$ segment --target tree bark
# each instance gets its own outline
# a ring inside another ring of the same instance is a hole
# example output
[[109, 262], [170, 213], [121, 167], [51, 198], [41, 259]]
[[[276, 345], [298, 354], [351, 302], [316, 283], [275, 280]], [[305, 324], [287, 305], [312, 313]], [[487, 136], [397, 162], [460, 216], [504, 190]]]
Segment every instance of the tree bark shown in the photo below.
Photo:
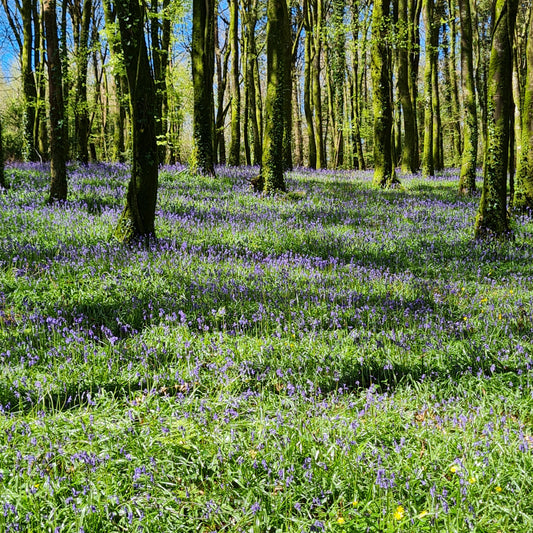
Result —
[[459, 7], [461, 27], [461, 58], [465, 114], [463, 134], [463, 147], [459, 186], [459, 193], [464, 194], [473, 194], [476, 189], [475, 179], [476, 179], [478, 132], [476, 97], [473, 60], [472, 27], [470, 0], [459, 0]]
[[121, 45], [124, 58], [130, 97], [130, 106], [132, 121], [132, 161], [131, 178], [127, 188], [126, 204], [116, 227], [115, 236], [119, 241], [128, 243], [140, 239], [147, 239], [155, 235], [155, 214], [158, 184], [158, 155], [156, 135], [156, 104], [153, 97], [155, 86], [150, 67], [144, 33], [144, 14], [138, 0], [117, 0], [115, 5], [120, 32]]
[[475, 224], [475, 238], [506, 238], [510, 236], [507, 214], [506, 196], [509, 143], [510, 114], [512, 110], [512, 47], [518, 0], [493, 0], [493, 25], [488, 84], [488, 137], [485, 152], [485, 164], [483, 189], [478, 213]]
[[68, 190], [66, 168], [66, 150], [68, 146], [64, 118], [64, 109], [62, 89], [62, 69], [58, 39], [56, 13], [56, 0], [43, 0], [43, 16], [46, 36], [48, 73], [49, 105], [50, 137], [51, 163], [51, 178], [48, 201], [50, 202], [66, 200]]
[[291, 45], [290, 24], [286, 0], [267, 0], [267, 92], [265, 106], [265, 114], [266, 118], [262, 162], [261, 176], [256, 188], [262, 185], [260, 190], [268, 194], [277, 191], [285, 191], [283, 149], [287, 123], [284, 116], [288, 106], [287, 101], [291, 104], [290, 78], [292, 61], [291, 56]]
[[231, 47], [231, 81], [232, 87], [231, 110], [231, 135], [228, 161], [228, 165], [232, 166], [236, 166], [240, 165], [240, 116], [241, 111], [240, 106], [241, 100], [239, 77], [239, 37], [238, 33], [239, 25], [239, 0], [230, 0], [230, 28], [229, 30]]
[[333, 139], [334, 143], [333, 162], [334, 168], [339, 168], [343, 166], [344, 162], [344, 92], [346, 69], [346, 50], [345, 52], [346, 39], [344, 25], [345, 0], [333, 0], [333, 6], [332, 23], [333, 27], [332, 60], [331, 74], [332, 78], [332, 94], [333, 100], [332, 105], [333, 117]]
[[194, 99], [193, 108], [193, 123], [194, 153], [192, 163], [193, 170], [201, 174], [215, 176], [214, 161], [214, 112], [213, 89], [214, 63], [214, 25], [215, 7], [214, 0], [193, 0], [192, 39], [192, 74]]
[[317, 152], [313, 118], [312, 91], [312, 65], [314, 53], [312, 26], [312, 17], [308, 0], [304, 0], [303, 13], [304, 11], [304, 27], [305, 31], [304, 50], [304, 113], [305, 117], [308, 143], [308, 164], [311, 169], [316, 169], [317, 163]]
[[424, 72], [424, 142], [422, 162], [422, 172], [424, 177], [434, 176], [434, 155], [433, 146], [434, 142], [433, 115], [434, 110], [433, 105], [433, 96], [432, 55], [435, 55], [433, 48], [431, 36], [432, 34], [434, 9], [434, 0], [424, 0], [423, 9], [424, 24], [426, 29], [426, 37], [425, 48], [426, 54]]
[[388, 33], [387, 22], [389, 15], [389, 0], [375, 0], [372, 17], [372, 34], [371, 71], [373, 94], [374, 128], [374, 168], [373, 185], [380, 187], [389, 187], [398, 182], [393, 166], [392, 149], [392, 112], [391, 89], [390, 56], [390, 37]]
[[527, 43], [527, 59], [523, 103], [521, 117], [521, 136], [519, 158], [518, 166], [515, 183], [515, 192], [514, 196], [513, 207], [519, 209], [533, 208], [533, 7], [530, 7]]
[[22, 0], [21, 11], [22, 24], [23, 28], [22, 67], [22, 86], [24, 98], [23, 109], [23, 158], [27, 161], [33, 161], [37, 160], [38, 156], [35, 143], [34, 128], [36, 117], [37, 93], [34, 73], [32, 68], [33, 38], [33, 32], [32, 17], [34, 0]]
[[0, 188], [5, 188], [6, 186], [5, 176], [4, 165], [4, 157], [3, 144], [2, 127], [2, 123], [0, 118]]

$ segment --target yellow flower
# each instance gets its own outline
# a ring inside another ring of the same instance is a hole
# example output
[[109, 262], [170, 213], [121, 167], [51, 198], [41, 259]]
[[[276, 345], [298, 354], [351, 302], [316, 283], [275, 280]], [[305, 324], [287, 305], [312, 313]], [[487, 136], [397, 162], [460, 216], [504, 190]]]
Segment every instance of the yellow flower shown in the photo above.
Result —
[[457, 472], [457, 467], [456, 465], [452, 465], [450, 468], [450, 472], [454, 473]]
[[343, 517], [339, 517], [337, 518], [337, 522], [340, 526], [341, 525], [345, 524], [345, 519]]
[[476, 478], [472, 477], [469, 478], [469, 483], [474, 484], [476, 482]]
[[418, 518], [421, 519], [425, 517], [425, 516], [429, 514], [430, 513], [426, 510], [425, 510], [420, 513], [419, 512]]
[[502, 487], [500, 486], [496, 486], [494, 490], [499, 493], [502, 492]]
[[498, 319], [501, 320], [502, 318], [501, 312], [498, 316]]
[[401, 505], [399, 505], [393, 515], [396, 520], [401, 520], [405, 515], [405, 511], [403, 506]]
[[355, 499], [352, 503], [353, 507], [357, 507], [358, 503], [357, 499], [356, 501]]

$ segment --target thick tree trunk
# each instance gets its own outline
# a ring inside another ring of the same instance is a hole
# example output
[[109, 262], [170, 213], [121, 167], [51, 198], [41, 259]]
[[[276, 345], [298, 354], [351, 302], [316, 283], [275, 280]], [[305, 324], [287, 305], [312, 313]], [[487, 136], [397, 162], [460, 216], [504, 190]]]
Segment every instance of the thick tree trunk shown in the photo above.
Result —
[[409, 89], [414, 109], [413, 117], [414, 121], [414, 151], [415, 157], [414, 166], [417, 170], [420, 165], [419, 142], [418, 119], [417, 113], [418, 95], [418, 77], [420, 57], [420, 21], [422, 6], [422, 0], [408, 0], [409, 39], [409, 43], [412, 43], [412, 47], [409, 51], [409, 73], [408, 77], [409, 81]]
[[62, 69], [58, 39], [56, 13], [56, 0], [43, 0], [43, 16], [46, 36], [47, 48], [49, 103], [51, 166], [51, 178], [48, 202], [66, 201], [68, 188], [66, 170], [66, 154], [67, 142], [64, 118], [64, 109], [62, 89]]
[[459, 0], [459, 7], [461, 26], [461, 58], [465, 114], [463, 134], [463, 148], [459, 187], [459, 193], [464, 194], [471, 194], [475, 192], [476, 188], [475, 180], [476, 178], [477, 156], [478, 132], [476, 97], [473, 60], [472, 33], [472, 25], [470, 5], [470, 0]]
[[321, 75], [322, 37], [322, 26], [324, 14], [323, 11], [323, 0], [316, 0], [316, 4], [313, 22], [314, 37], [313, 41], [314, 47], [313, 53], [312, 74], [312, 99], [314, 111], [314, 127], [317, 159], [316, 163], [316, 167], [320, 169], [327, 167], [326, 151], [325, 146], [322, 104]]
[[194, 98], [193, 109], [193, 122], [194, 154], [192, 164], [193, 170], [202, 174], [215, 176], [214, 161], [214, 113], [213, 90], [214, 62], [214, 25], [215, 7], [214, 0], [193, 0], [192, 39], [192, 73]]
[[155, 235], [155, 214], [158, 184], [158, 154], [156, 138], [156, 112], [154, 97], [155, 85], [151, 72], [144, 35], [144, 19], [143, 12], [137, 0], [117, 0], [115, 4], [119, 23], [121, 42], [129, 88], [132, 123], [132, 169], [126, 197], [126, 204], [118, 222], [114, 235], [122, 242], [130, 242], [141, 238], [145, 239]]
[[240, 115], [241, 111], [239, 74], [239, 37], [238, 33], [239, 25], [239, 4], [238, 0], [230, 0], [230, 26], [229, 31], [231, 47], [231, 83], [232, 87], [231, 108], [231, 134], [228, 161], [228, 165], [233, 166], [240, 166]]
[[291, 70], [291, 45], [290, 24], [286, 0], [267, 0], [267, 91], [265, 107], [265, 115], [266, 119], [261, 174], [260, 180], [261, 190], [268, 194], [278, 190], [285, 191], [286, 187], [284, 179], [283, 156], [283, 147], [287, 123], [284, 116], [287, 110], [287, 102], [291, 102], [290, 78]]
[[485, 164], [483, 190], [478, 213], [475, 224], [475, 238], [497, 237], [504, 238], [509, 237], [509, 229], [506, 204], [510, 117], [512, 110], [512, 54], [513, 36], [517, 10], [518, 0], [493, 0], [493, 25], [488, 84], [488, 137], [485, 152]]
[[392, 111], [390, 61], [390, 46], [387, 33], [387, 21], [389, 17], [389, 2], [385, 0], [376, 0], [374, 4], [372, 18], [372, 36], [371, 69], [373, 96], [374, 126], [374, 168], [373, 185], [380, 187], [389, 187], [398, 182], [393, 166], [392, 151]]
[[518, 167], [516, 177], [513, 207], [518, 209], [533, 208], [533, 8], [530, 9], [529, 23], [527, 41], [527, 58], [524, 93], [523, 106], [521, 117], [521, 135]]

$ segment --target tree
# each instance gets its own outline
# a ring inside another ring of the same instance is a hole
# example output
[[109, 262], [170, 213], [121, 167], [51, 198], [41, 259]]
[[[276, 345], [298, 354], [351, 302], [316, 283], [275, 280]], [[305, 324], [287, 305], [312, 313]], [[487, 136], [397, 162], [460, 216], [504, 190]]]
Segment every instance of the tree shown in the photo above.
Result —
[[393, 166], [392, 145], [392, 111], [390, 59], [390, 35], [387, 23], [390, 12], [390, 4], [388, 0], [375, 0], [372, 17], [372, 35], [371, 70], [373, 97], [374, 125], [374, 168], [373, 185], [380, 187], [389, 187], [398, 182]]
[[332, 28], [333, 36], [331, 53], [332, 99], [333, 138], [334, 145], [333, 164], [334, 168], [338, 168], [342, 166], [344, 162], [344, 94], [346, 70], [346, 50], [345, 52], [346, 41], [344, 21], [345, 9], [345, 0], [333, 0]]
[[150, 67], [144, 33], [144, 12], [138, 0], [116, 0], [115, 6], [119, 25], [121, 46], [124, 58], [130, 98], [130, 109], [132, 121], [132, 161], [131, 176], [126, 195], [126, 204], [117, 224], [115, 235], [120, 242], [129, 242], [142, 238], [147, 239], [155, 234], [155, 213], [158, 183], [158, 155], [156, 133], [156, 104], [154, 97], [155, 86]]
[[64, 106], [62, 88], [62, 68], [57, 30], [56, 7], [56, 0], [43, 0], [43, 17], [46, 36], [48, 75], [49, 101], [50, 138], [51, 164], [51, 177], [48, 202], [66, 201], [68, 189], [66, 167], [67, 139], [64, 116]]
[[277, 190], [285, 191], [283, 151], [284, 139], [286, 134], [287, 122], [284, 116], [291, 101], [291, 86], [290, 82], [292, 61], [291, 54], [292, 48], [291, 41], [290, 22], [286, 0], [267, 0], [267, 92], [265, 106], [265, 130], [263, 148], [261, 176], [254, 184], [255, 188], [266, 193], [271, 193]]
[[4, 165], [3, 139], [2, 134], [2, 123], [0, 119], [0, 188], [5, 188], [6, 186], [5, 178]]
[[404, 134], [402, 146], [401, 165], [402, 172], [407, 173], [414, 173], [418, 168], [418, 136], [416, 120], [416, 103], [412, 99], [412, 92], [410, 86], [410, 56], [413, 52], [415, 45], [413, 41], [415, 34], [411, 27], [413, 23], [411, 19], [412, 16], [413, 2], [406, 0], [398, 0], [398, 15], [399, 37], [398, 64], [398, 81], [397, 79], [399, 97], [402, 105]]
[[484, 183], [480, 204], [475, 224], [475, 238], [504, 237], [509, 235], [506, 200], [507, 174], [509, 151], [510, 115], [512, 111], [512, 47], [518, 0], [493, 0], [492, 11], [493, 28], [488, 80], [487, 102], [488, 106], [488, 135], [485, 150]]
[[231, 138], [229, 151], [228, 164], [231, 166], [238, 166], [240, 163], [240, 89], [239, 79], [240, 75], [239, 68], [239, 36], [238, 32], [239, 24], [239, 0], [230, 0], [230, 26], [229, 30], [231, 47], [231, 74], [232, 88], [231, 111]]
[[434, 143], [434, 133], [433, 122], [434, 118], [433, 95], [433, 67], [436, 62], [435, 57], [437, 52], [434, 45], [435, 39], [434, 21], [434, 11], [435, 9], [434, 0], [424, 0], [423, 5], [423, 11], [424, 23], [426, 30], [426, 37], [425, 48], [426, 54], [424, 72], [424, 141], [422, 163], [422, 173], [426, 177], [435, 175], [434, 168], [435, 164], [433, 147]]
[[89, 117], [89, 111], [87, 97], [87, 77], [89, 54], [89, 33], [92, 14], [92, 0], [76, 0], [70, 4], [71, 18], [74, 32], [76, 71], [74, 98], [74, 150], [75, 158], [85, 165], [88, 161]]
[[32, 68], [33, 36], [32, 16], [34, 0], [22, 0], [21, 13], [23, 28], [22, 69], [22, 85], [24, 98], [23, 131], [24, 142], [23, 147], [23, 158], [30, 161], [36, 161], [38, 155], [35, 143], [34, 131], [36, 118], [37, 92], [34, 73]]
[[476, 176], [478, 133], [476, 98], [474, 73], [473, 58], [472, 35], [472, 25], [470, 5], [470, 0], [459, 0], [459, 8], [461, 28], [461, 60], [463, 79], [463, 87], [465, 114], [463, 136], [463, 143], [462, 162], [460, 174], [459, 189], [460, 193], [465, 194], [472, 194], [476, 188], [475, 182]]
[[200, 174], [214, 175], [214, 113], [213, 90], [214, 62], [214, 21], [215, 7], [214, 0], [193, 0], [192, 39], [192, 73], [194, 97], [193, 130], [195, 149], [193, 166]]
[[521, 146], [519, 156], [519, 161], [516, 178], [513, 207], [520, 209], [529, 208], [533, 208], [533, 6], [529, 7], [529, 17], [527, 41], [527, 60], [525, 70], [525, 82], [521, 120]]

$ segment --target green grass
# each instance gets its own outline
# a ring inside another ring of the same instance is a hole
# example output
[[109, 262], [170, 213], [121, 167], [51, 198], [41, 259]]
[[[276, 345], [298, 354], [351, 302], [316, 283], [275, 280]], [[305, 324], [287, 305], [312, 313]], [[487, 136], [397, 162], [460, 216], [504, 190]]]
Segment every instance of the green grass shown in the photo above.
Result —
[[483, 243], [473, 241], [473, 222], [479, 198], [458, 198], [453, 170], [433, 182], [407, 176], [400, 191], [374, 191], [369, 173], [295, 172], [287, 177], [292, 195], [262, 198], [251, 193], [247, 180], [253, 169], [220, 169], [218, 179], [193, 179], [179, 168], [161, 171], [156, 243], [147, 248], [125, 248], [111, 238], [126, 186], [127, 168], [115, 164], [70, 168], [70, 201], [61, 207], [44, 204], [48, 176], [45, 168], [24, 166], [7, 168], [9, 188], [0, 199], [0, 531], [290, 532], [317, 531], [526, 533], [533, 530], [533, 387], [531, 382], [533, 307], [533, 220], [525, 215], [513, 221], [515, 242]]

